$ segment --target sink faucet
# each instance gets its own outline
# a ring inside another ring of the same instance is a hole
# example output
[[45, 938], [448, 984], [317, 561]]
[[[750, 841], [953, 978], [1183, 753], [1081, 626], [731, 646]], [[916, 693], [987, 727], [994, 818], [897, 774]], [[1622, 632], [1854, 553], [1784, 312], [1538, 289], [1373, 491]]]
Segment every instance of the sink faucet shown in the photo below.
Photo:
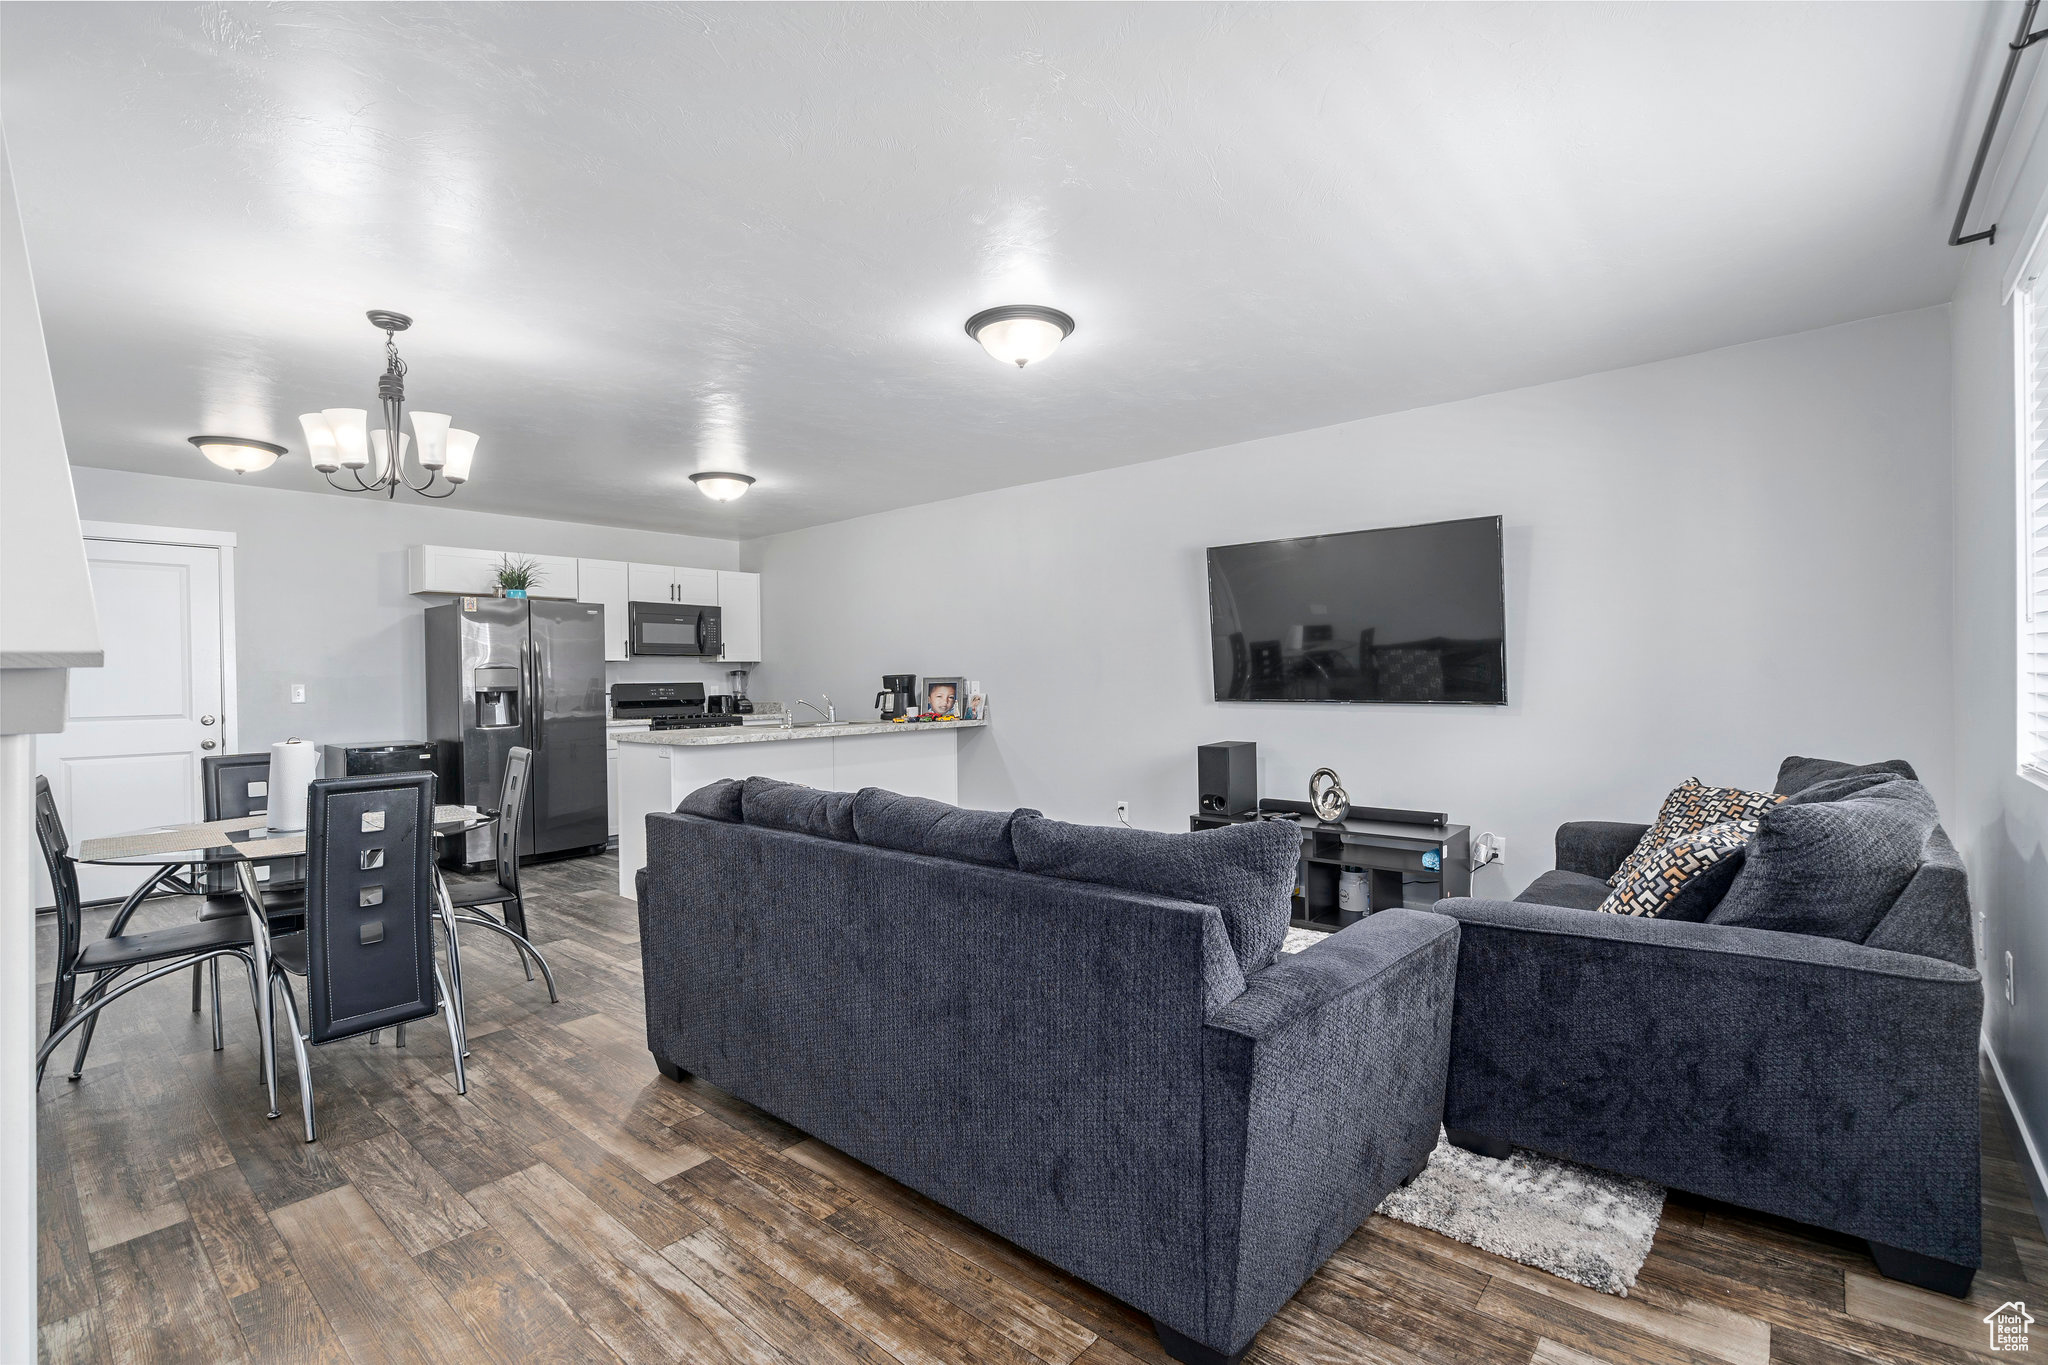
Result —
[[828, 694], [821, 693], [821, 700], [825, 703], [824, 710], [806, 700], [799, 698], [796, 705], [808, 707], [828, 723], [836, 723], [836, 709], [830, 701]]

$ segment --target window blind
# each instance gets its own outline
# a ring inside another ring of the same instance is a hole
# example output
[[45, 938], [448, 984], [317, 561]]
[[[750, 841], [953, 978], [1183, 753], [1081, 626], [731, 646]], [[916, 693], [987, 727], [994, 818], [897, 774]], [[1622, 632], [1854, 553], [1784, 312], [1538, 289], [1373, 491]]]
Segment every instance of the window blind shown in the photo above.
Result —
[[2048, 784], [2048, 249], [2037, 250], [2018, 291], [2019, 383], [2017, 462], [2019, 514], [2018, 764], [2021, 772]]

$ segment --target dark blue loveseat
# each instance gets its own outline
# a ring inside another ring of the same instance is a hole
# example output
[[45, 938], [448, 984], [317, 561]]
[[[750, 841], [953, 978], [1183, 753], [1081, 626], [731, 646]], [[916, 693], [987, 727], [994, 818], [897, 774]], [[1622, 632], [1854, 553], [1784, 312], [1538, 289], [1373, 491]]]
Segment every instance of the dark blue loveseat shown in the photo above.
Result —
[[[1961, 1297], [1980, 1262], [1978, 1042], [1982, 1005], [1963, 866], [1927, 802], [1925, 826], [1896, 896], [1866, 908], [1873, 927], [1858, 941], [1713, 922], [1674, 922], [1595, 912], [1613, 874], [1648, 826], [1589, 822], [1559, 828], [1556, 871], [1545, 873], [1515, 902], [1455, 898], [1436, 905], [1463, 925], [1445, 1121], [1455, 1143], [1494, 1156], [1523, 1147], [1862, 1238], [1884, 1274]], [[1788, 758], [1776, 789], [1790, 796], [1843, 777], [1850, 765]], [[1911, 779], [1912, 770], [1897, 760], [1879, 766]]]

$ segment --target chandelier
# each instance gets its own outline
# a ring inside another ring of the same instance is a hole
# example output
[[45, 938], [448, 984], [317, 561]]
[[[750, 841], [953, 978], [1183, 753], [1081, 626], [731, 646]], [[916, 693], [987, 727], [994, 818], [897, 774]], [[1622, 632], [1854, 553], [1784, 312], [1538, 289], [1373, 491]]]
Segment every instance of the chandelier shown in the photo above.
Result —
[[[368, 430], [369, 414], [365, 409], [335, 408], [299, 416], [312, 464], [339, 491], [380, 493], [394, 499], [400, 486], [427, 498], [447, 498], [468, 480], [478, 438], [476, 433], [452, 428], [449, 414], [411, 411], [412, 437], [401, 432], [407, 367], [397, 351], [395, 334], [411, 327], [409, 316], [385, 310], [370, 310], [368, 320], [385, 333], [387, 365], [377, 384], [384, 425], [382, 430]], [[335, 474], [345, 469], [349, 482], [337, 481]]]

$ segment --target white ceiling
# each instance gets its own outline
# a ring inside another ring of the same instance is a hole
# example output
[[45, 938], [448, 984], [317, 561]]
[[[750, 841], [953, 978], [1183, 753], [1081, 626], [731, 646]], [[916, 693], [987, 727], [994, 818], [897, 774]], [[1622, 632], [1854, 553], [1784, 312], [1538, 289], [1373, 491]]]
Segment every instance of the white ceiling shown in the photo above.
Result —
[[[323, 406], [372, 406], [383, 340], [362, 315], [375, 306], [412, 313], [410, 400], [483, 434], [464, 506], [711, 535], [749, 536], [1569, 376], [1946, 300], [1965, 256], [1944, 242], [1985, 81], [2013, 17], [1982, 3], [1132, 5], [16, 4], [5, 5], [0, 97], [73, 461], [223, 480], [183, 439], [218, 431], [283, 442], [294, 454], [251, 482], [318, 489], [294, 416]], [[970, 312], [1011, 301], [1049, 303], [1075, 315], [1078, 332], [1042, 367], [1002, 368], [961, 333]], [[747, 499], [715, 506], [689, 488], [688, 472], [722, 465], [759, 476]]]

